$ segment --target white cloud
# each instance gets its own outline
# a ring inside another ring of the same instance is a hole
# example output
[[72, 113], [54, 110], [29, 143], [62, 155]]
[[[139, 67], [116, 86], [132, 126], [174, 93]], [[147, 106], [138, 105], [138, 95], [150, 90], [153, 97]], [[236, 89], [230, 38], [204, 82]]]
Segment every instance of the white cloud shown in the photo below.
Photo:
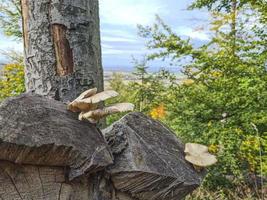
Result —
[[123, 50], [111, 48], [109, 49], [105, 48], [105, 50], [104, 48], [102, 52], [104, 56], [105, 55], [116, 55], [127, 56], [138, 55], [142, 55], [146, 53], [147, 51], [143, 49], [137, 50], [139, 49], [133, 50]]
[[103, 55], [124, 55], [124, 51], [122, 50], [110, 48], [111, 49], [108, 48], [106, 48], [102, 50]]
[[194, 30], [194, 29], [190, 27], [181, 26], [176, 29], [178, 34], [180, 34], [180, 35], [189, 37], [193, 39], [204, 41], [210, 41], [211, 39], [209, 33], [204, 30]]
[[154, 21], [155, 17], [155, 14], [159, 14], [164, 13], [165, 8], [160, 0], [100, 0], [100, 15], [102, 23], [114, 24], [117, 25], [124, 25], [135, 26], [138, 24], [146, 25], [149, 24]]
[[123, 37], [109, 36], [102, 36], [102, 39], [100, 39], [104, 42], [124, 42], [131, 43], [135, 43], [138, 41], [135, 39]]
[[134, 33], [128, 30], [117, 29], [117, 28], [108, 29], [104, 26], [105, 27], [101, 27], [101, 34], [110, 35], [115, 35], [120, 36], [131, 35], [131, 37], [134, 37], [135, 36]]
[[145, 49], [141, 47], [137, 46], [133, 49], [119, 49], [110, 45], [103, 44], [102, 47], [103, 47], [102, 49], [102, 53], [104, 56], [109, 55], [117, 55], [126, 56], [137, 55], [141, 55], [146, 53], [146, 49]]
[[11, 40], [8, 38], [4, 36], [1, 36], [0, 34], [0, 50], [6, 50], [10, 49], [21, 52], [23, 51], [23, 46], [22, 42], [19, 42]]
[[10, 50], [14, 50], [14, 51], [23, 53], [23, 46], [22, 42], [20, 42], [14, 41], [9, 38], [6, 37], [0, 33], [0, 67], [1, 65], [1, 64], [7, 62], [7, 57], [4, 56], [1, 52], [5, 52]]
[[102, 41], [112, 42], [116, 41], [121, 42], [119, 41], [126, 42], [137, 42], [137, 33], [134, 31], [121, 30], [113, 28], [108, 28], [104, 26], [103, 26], [101, 31], [101, 35]]

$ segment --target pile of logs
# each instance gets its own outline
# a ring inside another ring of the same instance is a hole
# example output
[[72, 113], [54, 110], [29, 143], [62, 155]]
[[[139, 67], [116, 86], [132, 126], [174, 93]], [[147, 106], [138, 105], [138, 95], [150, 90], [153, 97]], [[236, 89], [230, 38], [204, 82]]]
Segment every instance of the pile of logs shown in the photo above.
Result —
[[200, 185], [203, 178], [203, 172], [196, 171], [192, 165], [185, 160], [184, 146], [174, 134], [164, 125], [140, 113], [130, 113], [101, 132], [93, 123], [78, 120], [78, 114], [68, 111], [64, 103], [30, 93], [26, 93], [16, 97], [8, 99], [1, 104], [0, 111], [0, 199], [8, 200], [19, 199], [30, 199], [37, 200], [41, 199], [70, 200], [165, 200], [177, 200], [182, 199]]

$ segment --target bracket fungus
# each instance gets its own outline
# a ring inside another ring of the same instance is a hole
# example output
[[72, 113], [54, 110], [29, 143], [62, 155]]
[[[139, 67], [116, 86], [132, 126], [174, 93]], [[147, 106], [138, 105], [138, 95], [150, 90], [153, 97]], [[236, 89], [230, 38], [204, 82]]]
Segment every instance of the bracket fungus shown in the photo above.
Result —
[[88, 112], [81, 112], [79, 116], [79, 120], [81, 120], [85, 119], [91, 122], [92, 123], [97, 123], [100, 119], [112, 114], [123, 112], [132, 111], [134, 110], [134, 105], [130, 103], [117, 103], [119, 104], [110, 105], [112, 106], [105, 107], [102, 109], [93, 110]]
[[98, 103], [117, 96], [119, 95], [116, 91], [112, 90], [109, 90], [98, 93], [96, 88], [94, 88], [86, 91], [81, 94], [81, 95], [68, 105], [68, 110], [72, 111], [73, 112], [80, 112], [79, 116], [79, 120], [87, 120], [92, 123], [96, 123], [101, 119], [109, 115], [121, 112], [133, 111], [134, 109], [134, 105], [130, 103], [120, 103], [116, 104], [106, 107], [102, 108], [98, 108]]
[[97, 88], [95, 88], [87, 90], [81, 94], [73, 101], [69, 104], [68, 103], [67, 109], [73, 112], [84, 112], [98, 108], [97, 107], [97, 103], [99, 103], [110, 98], [118, 96], [118, 94], [116, 91], [110, 90], [105, 91], [98, 93], [97, 92]]
[[184, 151], [186, 155], [185, 158], [188, 162], [192, 163], [194, 166], [199, 167], [201, 168], [206, 167], [213, 165], [217, 162], [216, 156], [213, 155], [208, 152], [208, 147], [204, 145], [193, 143], [188, 143], [185, 145], [185, 149]]

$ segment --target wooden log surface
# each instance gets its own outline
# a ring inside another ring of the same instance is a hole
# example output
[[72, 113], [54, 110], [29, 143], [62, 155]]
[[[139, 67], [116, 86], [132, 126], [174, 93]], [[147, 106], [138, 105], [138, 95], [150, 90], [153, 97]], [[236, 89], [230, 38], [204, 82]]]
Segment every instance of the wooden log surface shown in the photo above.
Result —
[[50, 200], [62, 200], [68, 199], [83, 200], [87, 200], [89, 195], [88, 185], [88, 181], [85, 177], [77, 179], [71, 182], [68, 181], [65, 176], [66, 173], [63, 167], [58, 167], [37, 166], [29, 165], [18, 165], [8, 162], [1, 161], [0, 164], [0, 199], [11, 200], [20, 200], [24, 199], [39, 200], [43, 199]]
[[8, 99], [0, 105], [0, 198], [5, 200], [22, 199], [46, 200], [50, 199], [71, 200], [180, 200], [199, 186], [204, 174], [196, 172], [191, 164], [187, 163], [184, 158], [184, 146], [170, 130], [160, 123], [140, 113], [131, 113], [101, 132], [95, 125], [77, 120], [78, 115], [67, 111], [64, 103], [49, 99], [31, 93], [27, 93], [16, 97]]
[[110, 152], [108, 146], [99, 130], [94, 125], [84, 122], [77, 121], [77, 115], [66, 110], [66, 105], [60, 102], [29, 93], [17, 97], [8, 99], [1, 104], [0, 109], [0, 160], [4, 160], [19, 164], [24, 164], [68, 167], [69, 171], [68, 175], [70, 179], [83, 175], [89, 172], [94, 172], [102, 169], [113, 162], [112, 154]]
[[129, 193], [133, 197], [144, 200], [176, 200], [183, 199], [186, 195], [190, 193], [199, 186], [203, 177], [203, 173], [199, 173], [194, 170], [193, 166], [186, 161], [184, 157], [184, 146], [174, 134], [166, 127], [162, 124], [140, 113], [131, 113], [103, 131], [107, 140], [113, 151], [115, 161], [113, 165], [108, 167], [108, 171], [111, 175], [112, 182], [117, 190]]

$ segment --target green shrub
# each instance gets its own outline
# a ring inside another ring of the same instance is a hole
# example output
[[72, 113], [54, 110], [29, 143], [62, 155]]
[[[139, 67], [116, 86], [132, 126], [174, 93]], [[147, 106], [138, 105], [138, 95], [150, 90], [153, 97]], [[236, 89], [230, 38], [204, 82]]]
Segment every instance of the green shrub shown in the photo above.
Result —
[[15, 64], [6, 64], [0, 72], [0, 101], [8, 97], [13, 96], [19, 95], [25, 91], [24, 78], [24, 66], [20, 64], [15, 63]]

